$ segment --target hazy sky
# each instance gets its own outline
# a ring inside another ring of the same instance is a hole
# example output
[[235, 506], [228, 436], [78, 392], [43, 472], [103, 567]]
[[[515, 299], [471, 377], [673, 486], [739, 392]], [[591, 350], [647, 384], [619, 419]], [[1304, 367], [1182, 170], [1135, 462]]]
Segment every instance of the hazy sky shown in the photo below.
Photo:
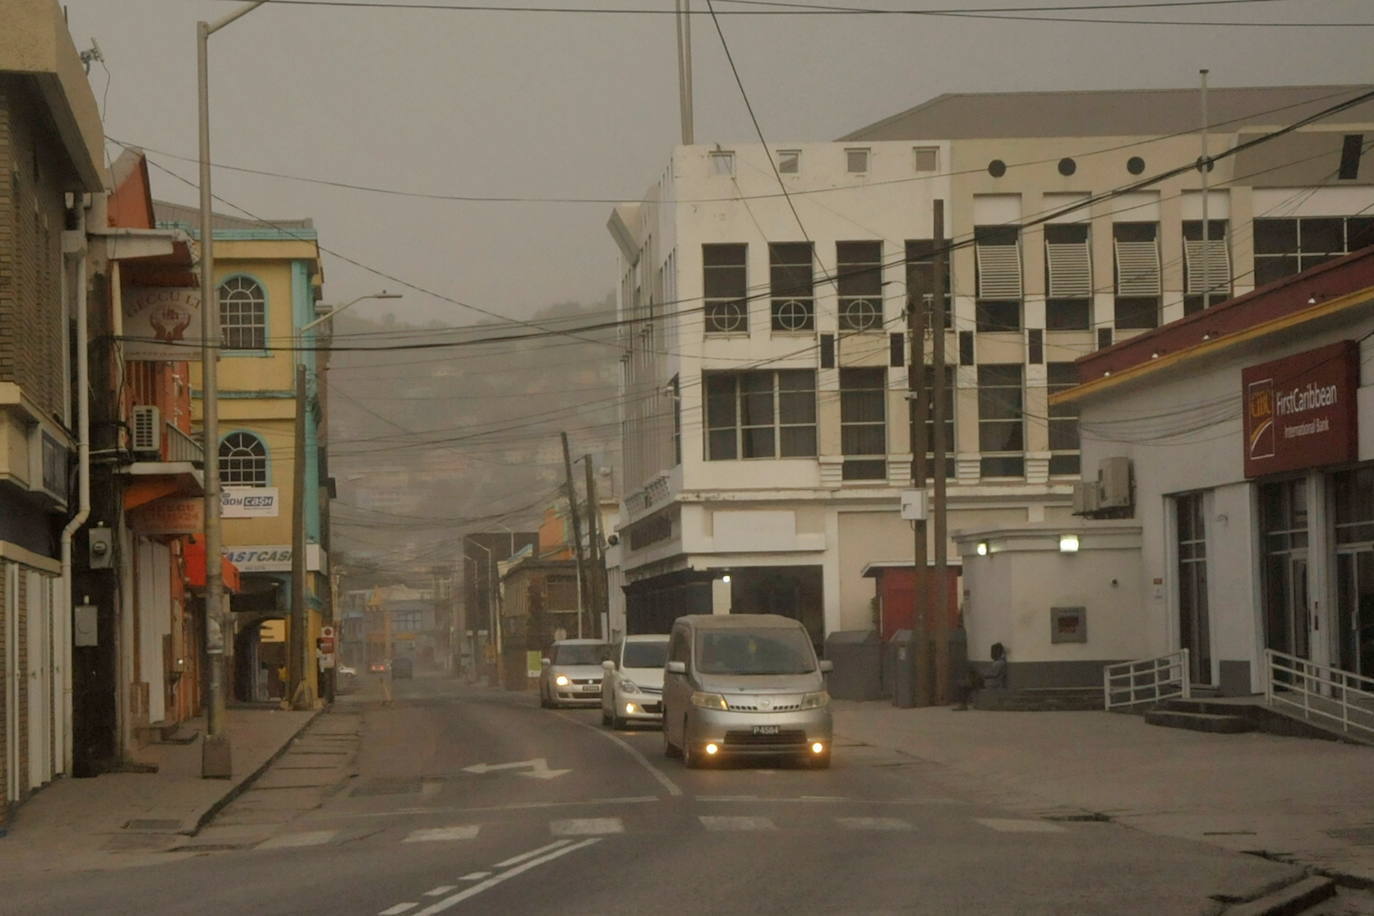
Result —
[[[672, 16], [419, 10], [268, 4], [211, 38], [212, 148], [217, 163], [418, 192], [473, 195], [637, 198], [665, 162], [679, 130]], [[1366, 82], [1373, 30], [1071, 24], [918, 16], [727, 16], [720, 22], [769, 142], [829, 139], [947, 91], [1192, 87], [1199, 67], [1210, 67], [1215, 86]], [[423, 287], [517, 318], [555, 301], [601, 299], [615, 284], [615, 248], [605, 228], [608, 204], [457, 203], [373, 194], [217, 170], [215, 192], [263, 217], [314, 217], [323, 246]], [[148, 148], [151, 159], [194, 182], [196, 165], [153, 152], [196, 155], [195, 21], [225, 16], [239, 4], [220, 0], [68, 0], [70, 28], [79, 50], [99, 41], [111, 78], [96, 64], [90, 76], [98, 100], [104, 98], [107, 135]], [[698, 142], [752, 141], [754, 133], [709, 17], [693, 19]], [[1369, 0], [1236, 0], [1223, 4], [1077, 14], [1179, 20], [1374, 22]], [[831, 0], [836, 4], [888, 9], [1084, 6], [1083, 0]], [[369, 311], [465, 325], [482, 316], [408, 289], [405, 299]], [[335, 303], [396, 284], [326, 256], [326, 300]], [[539, 0], [539, 6], [672, 10], [671, 0]], [[194, 204], [195, 189], [153, 169], [155, 195]], [[459, 5], [468, 0], [430, 0], [431, 5]], [[716, 0], [720, 12], [746, 8]]]

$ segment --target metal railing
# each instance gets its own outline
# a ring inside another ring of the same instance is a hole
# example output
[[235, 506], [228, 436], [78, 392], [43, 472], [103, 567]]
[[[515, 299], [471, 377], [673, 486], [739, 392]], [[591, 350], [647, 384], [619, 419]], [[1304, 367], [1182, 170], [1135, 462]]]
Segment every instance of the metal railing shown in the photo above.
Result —
[[204, 456], [204, 451], [201, 443], [170, 423], [166, 423], [166, 460], [170, 462], [189, 462], [198, 466], [203, 466]]
[[1320, 664], [1272, 649], [1265, 649], [1266, 674], [1266, 705], [1299, 714], [1305, 719], [1329, 726], [1367, 743], [1374, 742], [1374, 678]]
[[1108, 710], [1177, 698], [1188, 699], [1191, 695], [1191, 684], [1189, 666], [1189, 650], [1181, 649], [1176, 652], [1154, 658], [1118, 663], [1104, 667], [1104, 708]]

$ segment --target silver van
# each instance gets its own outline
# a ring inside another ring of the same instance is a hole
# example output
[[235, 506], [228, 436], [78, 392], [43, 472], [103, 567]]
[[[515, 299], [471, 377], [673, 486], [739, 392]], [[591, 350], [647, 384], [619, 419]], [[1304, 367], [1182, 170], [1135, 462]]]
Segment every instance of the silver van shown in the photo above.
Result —
[[799, 621], [776, 615], [757, 614], [687, 615], [673, 623], [664, 677], [663, 712], [664, 754], [670, 757], [681, 756], [688, 767], [698, 767], [711, 760], [747, 756], [793, 756], [823, 769], [830, 764], [833, 725], [823, 674], [831, 670], [831, 662], [818, 660], [806, 629]]

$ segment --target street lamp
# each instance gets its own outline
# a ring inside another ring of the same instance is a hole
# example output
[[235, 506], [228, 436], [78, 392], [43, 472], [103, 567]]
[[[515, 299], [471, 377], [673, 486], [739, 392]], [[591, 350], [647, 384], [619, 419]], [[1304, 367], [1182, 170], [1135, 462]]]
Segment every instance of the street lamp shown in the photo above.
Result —
[[497, 685], [501, 685], [502, 638], [499, 615], [497, 608], [497, 580], [494, 553], [491, 549], [474, 540], [467, 541], [487, 553], [488, 560], [489, 592], [488, 608], [489, 624], [491, 635], [490, 639], [494, 641], [494, 669], [496, 673]]
[[225, 727], [227, 695], [226, 647], [230, 624], [223, 606], [223, 586], [221, 573], [220, 478], [218, 462], [217, 345], [212, 347], [210, 341], [219, 339], [219, 319], [213, 272], [213, 248], [208, 76], [208, 37], [264, 4], [267, 0], [255, 0], [213, 23], [197, 21], [197, 32], [201, 298], [202, 422], [204, 447], [207, 459], [204, 463], [206, 575], [205, 592], [206, 618], [206, 649], [209, 665], [208, 702], [206, 706], [206, 736], [202, 744], [202, 778], [231, 778], [232, 758], [230, 740]]
[[330, 320], [340, 313], [358, 303], [367, 300], [398, 299], [403, 298], [403, 294], [393, 294], [384, 290], [380, 292], [361, 296], [335, 308], [302, 326], [299, 330], [300, 334], [312, 329], [326, 321]]

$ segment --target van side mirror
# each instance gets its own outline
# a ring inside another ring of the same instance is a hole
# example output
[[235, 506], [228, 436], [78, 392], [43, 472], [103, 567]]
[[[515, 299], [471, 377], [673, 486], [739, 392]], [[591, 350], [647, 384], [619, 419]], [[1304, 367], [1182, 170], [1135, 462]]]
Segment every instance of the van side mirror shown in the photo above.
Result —
[[820, 660], [819, 667], [820, 672], [824, 674], [833, 672], [834, 668], [834, 664], [832, 660], [825, 659], [827, 660]]
[[668, 661], [666, 667], [667, 673], [683, 675], [687, 674], [687, 667], [685, 662], [679, 661]]
[[606, 659], [608, 660], [603, 660], [602, 665], [603, 669], [607, 671], [614, 671], [616, 666], [614, 660]]
[[540, 658], [541, 667], [549, 667], [552, 663], [551, 659], [547, 657]]

